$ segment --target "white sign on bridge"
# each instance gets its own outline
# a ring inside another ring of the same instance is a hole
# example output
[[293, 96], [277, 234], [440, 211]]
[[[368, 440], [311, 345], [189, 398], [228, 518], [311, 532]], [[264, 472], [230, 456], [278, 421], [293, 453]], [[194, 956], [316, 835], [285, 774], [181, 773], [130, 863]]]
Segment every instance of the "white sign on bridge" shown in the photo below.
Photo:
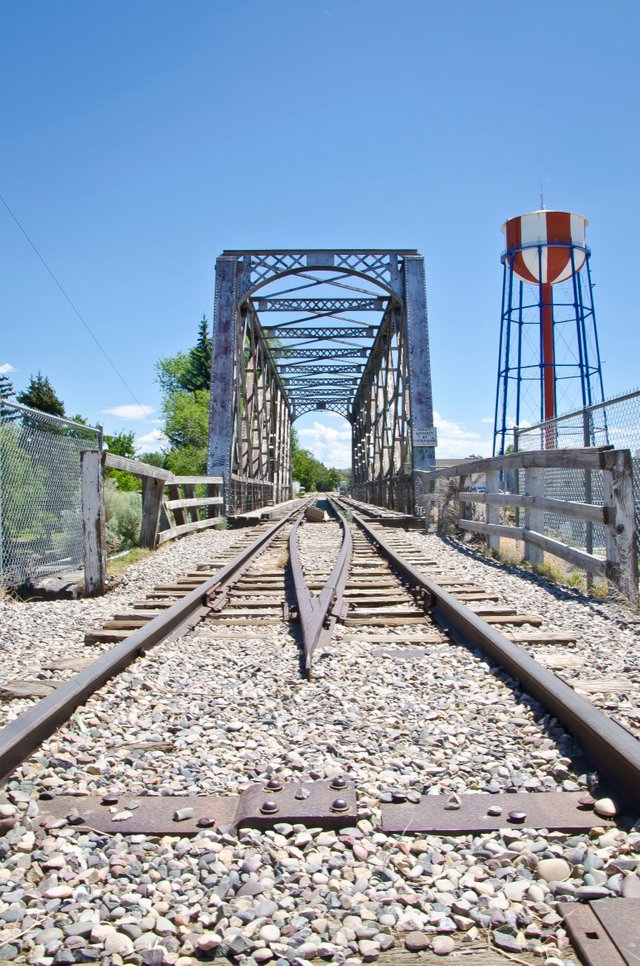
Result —
[[413, 429], [412, 433], [413, 447], [437, 447], [437, 431], [435, 427], [424, 429]]

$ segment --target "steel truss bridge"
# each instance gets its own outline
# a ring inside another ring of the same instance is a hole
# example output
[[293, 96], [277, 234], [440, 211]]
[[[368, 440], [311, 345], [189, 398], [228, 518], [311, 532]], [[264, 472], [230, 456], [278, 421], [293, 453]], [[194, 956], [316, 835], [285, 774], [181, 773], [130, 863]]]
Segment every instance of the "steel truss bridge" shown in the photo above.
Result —
[[296, 419], [309, 412], [330, 410], [344, 416], [352, 426], [353, 495], [365, 501], [413, 513], [421, 489], [419, 471], [434, 467], [435, 459], [430, 360], [423, 257], [416, 250], [286, 250], [282, 251], [226, 251], [217, 259], [211, 382], [208, 474], [223, 477], [225, 513], [239, 513], [291, 497], [291, 428]]

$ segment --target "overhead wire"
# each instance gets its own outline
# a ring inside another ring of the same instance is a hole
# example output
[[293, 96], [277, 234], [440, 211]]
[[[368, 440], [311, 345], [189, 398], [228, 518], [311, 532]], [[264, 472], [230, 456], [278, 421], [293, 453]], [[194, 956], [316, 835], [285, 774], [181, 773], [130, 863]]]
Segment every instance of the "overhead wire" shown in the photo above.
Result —
[[0, 200], [38, 258], [43, 266], [54, 282], [71, 308], [99, 349], [129, 394], [141, 411], [141, 418], [146, 418], [148, 407], [143, 406], [93, 331], [70, 297], [29, 235], [5, 199], [0, 192]]

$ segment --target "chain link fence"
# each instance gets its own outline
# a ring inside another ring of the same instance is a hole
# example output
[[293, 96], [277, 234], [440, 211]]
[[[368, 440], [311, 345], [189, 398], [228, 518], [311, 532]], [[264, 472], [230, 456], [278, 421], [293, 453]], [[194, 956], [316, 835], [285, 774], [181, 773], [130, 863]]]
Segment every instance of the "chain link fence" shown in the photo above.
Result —
[[46, 414], [0, 398], [0, 587], [28, 587], [44, 577], [78, 568], [83, 564], [83, 543], [81, 497], [80, 453], [88, 449], [102, 449], [101, 430]]
[[[522, 451], [538, 450], [552, 447], [564, 449], [612, 444], [616, 449], [629, 449], [632, 457], [634, 499], [637, 531], [640, 520], [640, 390], [636, 390], [583, 409], [530, 427], [515, 429], [515, 449]], [[567, 470], [545, 470], [545, 496], [557, 499], [598, 504], [604, 504], [603, 477], [602, 471]], [[545, 532], [562, 540], [570, 545], [604, 556], [605, 546], [604, 526], [548, 512], [545, 516]], [[524, 484], [523, 471], [515, 483], [522, 492]]]

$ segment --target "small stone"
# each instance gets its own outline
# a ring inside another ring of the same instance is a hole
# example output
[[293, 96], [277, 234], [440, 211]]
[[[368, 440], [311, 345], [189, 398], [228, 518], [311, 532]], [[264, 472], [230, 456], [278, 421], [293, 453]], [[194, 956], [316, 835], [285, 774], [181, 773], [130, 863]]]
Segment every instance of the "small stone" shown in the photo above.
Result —
[[122, 933], [114, 930], [113, 934], [106, 937], [104, 941], [105, 952], [109, 954], [116, 954], [127, 957], [131, 955], [134, 951], [133, 944], [129, 937]]
[[44, 894], [46, 898], [70, 898], [73, 894], [73, 890], [70, 886], [64, 885], [57, 886], [54, 886], [47, 889]]
[[441, 936], [439, 935], [434, 938], [432, 945], [433, 952], [437, 955], [442, 956], [448, 955], [454, 951], [455, 947], [455, 942], [449, 935]]
[[173, 820], [177, 822], [181, 822], [194, 817], [195, 811], [193, 807], [184, 807], [175, 811], [173, 815]]
[[615, 817], [618, 813], [618, 809], [612, 798], [604, 798], [594, 801], [594, 811], [602, 817]]
[[640, 876], [633, 874], [624, 878], [622, 884], [621, 893], [624, 898], [640, 898]]
[[517, 935], [514, 935], [509, 931], [497, 929], [493, 931], [493, 940], [498, 947], [508, 952], [516, 953], [521, 952], [525, 944]]
[[575, 891], [576, 898], [590, 901], [611, 896], [611, 891], [604, 886], [587, 885], [578, 887]]
[[406, 949], [412, 952], [422, 951], [430, 948], [431, 944], [430, 936], [420, 931], [412, 931], [405, 935], [404, 940]]
[[559, 882], [565, 881], [571, 877], [571, 867], [564, 859], [558, 858], [543, 859], [538, 862], [537, 868], [537, 872], [540, 877], [548, 882], [554, 881]]
[[213, 950], [220, 946], [223, 940], [220, 934], [213, 932], [205, 933], [197, 937], [196, 944], [199, 951], [208, 952]]
[[280, 930], [276, 925], [271, 924], [267, 924], [260, 929], [259, 935], [262, 940], [268, 943], [273, 943], [279, 940], [281, 935]]

